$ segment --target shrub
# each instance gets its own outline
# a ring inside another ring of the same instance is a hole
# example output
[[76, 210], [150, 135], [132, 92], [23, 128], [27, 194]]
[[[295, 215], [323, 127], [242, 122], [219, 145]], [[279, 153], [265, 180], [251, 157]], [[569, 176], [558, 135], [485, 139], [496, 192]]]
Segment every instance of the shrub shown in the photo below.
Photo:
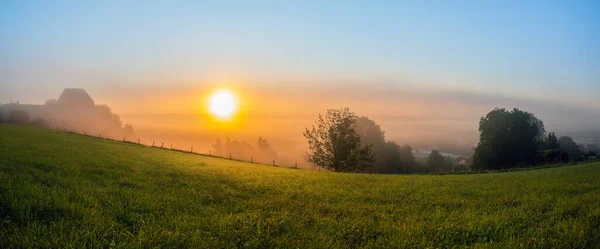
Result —
[[8, 121], [12, 123], [21, 124], [29, 124], [31, 121], [31, 119], [29, 115], [26, 111], [20, 110], [11, 110], [9, 114]]
[[0, 108], [0, 123], [5, 122], [6, 120], [5, 113], [4, 115], [4, 110]]
[[49, 126], [47, 122], [42, 118], [39, 117], [33, 120], [32, 120], [31, 124], [34, 126], [47, 129]]

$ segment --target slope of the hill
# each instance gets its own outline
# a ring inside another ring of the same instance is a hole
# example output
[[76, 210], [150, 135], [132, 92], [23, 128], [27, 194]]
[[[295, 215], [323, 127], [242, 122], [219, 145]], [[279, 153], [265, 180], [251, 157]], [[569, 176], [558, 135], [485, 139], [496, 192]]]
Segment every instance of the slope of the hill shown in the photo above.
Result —
[[23, 126], [0, 124], [0, 244], [0, 248], [42, 247], [47, 248], [193, 247], [199, 248], [248, 247], [256, 248], [287, 247], [309, 248], [392, 247], [528, 247], [590, 248], [600, 245], [600, 163], [539, 170], [492, 174], [435, 176], [346, 174], [297, 170], [231, 161], [52, 131]]

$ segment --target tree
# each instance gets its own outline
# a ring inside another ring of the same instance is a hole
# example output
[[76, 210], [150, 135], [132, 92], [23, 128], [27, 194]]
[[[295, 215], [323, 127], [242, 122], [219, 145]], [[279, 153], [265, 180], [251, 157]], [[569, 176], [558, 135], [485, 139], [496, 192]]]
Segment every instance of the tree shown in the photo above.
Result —
[[440, 152], [436, 150], [433, 150], [430, 154], [427, 159], [427, 168], [428, 166], [430, 172], [442, 172], [446, 170], [446, 159], [442, 156]]
[[214, 143], [212, 145], [213, 155], [222, 156], [224, 155], [222, 142], [221, 141], [220, 139], [216, 139]]
[[561, 151], [565, 152], [568, 156], [568, 160], [572, 161], [577, 160], [581, 157], [581, 153], [578, 146], [571, 137], [567, 136], [561, 136], [558, 141], [559, 142]]
[[38, 118], [32, 120], [31, 124], [34, 126], [42, 128], [49, 128], [49, 126], [47, 122], [42, 118], [38, 117]]
[[258, 138], [257, 144], [258, 146], [261, 159], [266, 160], [277, 160], [278, 156], [277, 152], [275, 152], [274, 148], [273, 150], [267, 140], [261, 136], [261, 137]]
[[545, 129], [542, 121], [529, 112], [522, 111], [516, 108], [511, 111], [496, 108], [480, 119], [479, 125], [480, 139], [479, 143], [475, 150], [474, 159], [472, 167], [476, 169], [498, 169], [514, 167], [518, 167], [535, 164], [536, 160], [537, 151], [545, 134]]
[[12, 123], [21, 124], [29, 124], [31, 121], [31, 119], [29, 115], [26, 111], [20, 110], [11, 110], [9, 114], [8, 121]]
[[357, 116], [347, 108], [329, 109], [325, 116], [320, 115], [310, 130], [307, 127], [303, 135], [307, 138], [310, 152], [306, 152], [307, 161], [330, 170], [338, 172], [357, 172], [362, 171], [370, 167], [375, 160], [375, 158], [371, 149], [371, 145], [365, 145], [361, 144], [360, 137], [355, 128], [357, 120]]
[[134, 134], [133, 126], [130, 124], [125, 124], [124, 128], [123, 126], [123, 131], [126, 137], [127, 136], [133, 136]]
[[413, 154], [412, 153], [413, 148], [409, 145], [400, 146], [395, 141], [389, 141], [385, 143], [383, 157], [382, 159], [387, 167], [392, 171], [388, 173], [409, 173], [414, 172], [416, 167], [417, 163]]
[[55, 99], [50, 99], [46, 101], [45, 104], [47, 106], [51, 106], [59, 104], [57, 103], [59, 102]]
[[558, 149], [560, 146], [558, 142], [558, 140], [554, 132], [550, 132], [549, 134], [548, 132], [547, 141], [548, 146], [547, 148], [552, 150], [554, 149]]
[[377, 123], [367, 117], [362, 116], [357, 119], [356, 124], [354, 128], [360, 137], [361, 143], [364, 145], [370, 145], [372, 150], [375, 157], [371, 171], [377, 173], [393, 173], [394, 169], [392, 165], [388, 164], [385, 159], [387, 157], [386, 152], [389, 150], [386, 150], [385, 133]]
[[599, 150], [598, 145], [594, 144], [588, 144], [586, 148], [586, 150], [590, 153], [594, 153], [596, 155], [600, 153], [600, 148]]

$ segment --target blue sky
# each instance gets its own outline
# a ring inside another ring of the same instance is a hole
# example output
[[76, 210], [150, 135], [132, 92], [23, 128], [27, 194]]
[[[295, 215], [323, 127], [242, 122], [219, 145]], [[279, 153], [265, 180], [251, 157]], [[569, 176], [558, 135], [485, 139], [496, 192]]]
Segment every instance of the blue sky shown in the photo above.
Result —
[[462, 91], [522, 98], [556, 100], [598, 107], [596, 99], [600, 91], [600, 2], [596, 1], [439, 1], [388, 1], [275, 1], [271, 2], [231, 1], [207, 2], [183, 1], [1, 1], [0, 9], [0, 102], [18, 99], [38, 102], [48, 99], [41, 96], [56, 96], [64, 87], [105, 88], [116, 84], [124, 86], [191, 85], [218, 79], [251, 83], [255, 86], [281, 84], [290, 89], [317, 87], [331, 81], [349, 87], [358, 84], [383, 88], [408, 86], [438, 91]]

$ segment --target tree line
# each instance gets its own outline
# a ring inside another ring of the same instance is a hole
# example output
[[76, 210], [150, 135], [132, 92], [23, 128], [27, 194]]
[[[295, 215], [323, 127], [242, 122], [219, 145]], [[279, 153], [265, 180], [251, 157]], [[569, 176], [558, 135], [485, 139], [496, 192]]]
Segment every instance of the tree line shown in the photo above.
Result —
[[586, 153], [582, 152], [579, 145], [569, 136], [557, 136], [555, 132], [546, 132], [544, 123], [533, 114], [516, 108], [512, 110], [496, 108], [480, 119], [479, 125], [480, 139], [475, 151], [472, 168], [479, 170], [495, 170], [528, 167], [545, 164], [578, 161], [597, 157], [598, 151], [591, 150]]
[[460, 160], [442, 156], [439, 151], [433, 151], [425, 163], [418, 163], [414, 155], [412, 146], [405, 144], [400, 144], [392, 140], [386, 140], [385, 133], [375, 121], [367, 117], [358, 116], [347, 108], [329, 109], [325, 115], [320, 115], [313, 126], [305, 129], [303, 134], [308, 141], [309, 149], [305, 156], [307, 161], [328, 170], [340, 172], [363, 172], [391, 174], [436, 172], [465, 171], [464, 165], [459, 164]]
[[[305, 129], [303, 134], [308, 141], [309, 149], [305, 155], [307, 161], [331, 171], [342, 172], [402, 173], [424, 173], [463, 172], [471, 170], [497, 170], [535, 166], [545, 164], [585, 160], [587, 158], [596, 158], [598, 151], [590, 149], [587, 153], [583, 153], [580, 146], [567, 136], [557, 137], [554, 132], [546, 132], [543, 122], [531, 113], [517, 109], [509, 110], [497, 108], [482, 117], [479, 123], [480, 140], [472, 158], [459, 158], [445, 157], [438, 151], [432, 151], [425, 162], [420, 163], [415, 160], [412, 147], [407, 144], [401, 145], [394, 141], [385, 140], [385, 132], [372, 120], [365, 116], [360, 117], [346, 108], [327, 110], [326, 115], [319, 115], [313, 126]], [[465, 162], [472, 161], [470, 168]]]

